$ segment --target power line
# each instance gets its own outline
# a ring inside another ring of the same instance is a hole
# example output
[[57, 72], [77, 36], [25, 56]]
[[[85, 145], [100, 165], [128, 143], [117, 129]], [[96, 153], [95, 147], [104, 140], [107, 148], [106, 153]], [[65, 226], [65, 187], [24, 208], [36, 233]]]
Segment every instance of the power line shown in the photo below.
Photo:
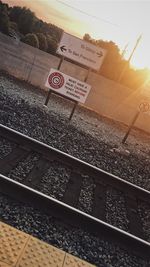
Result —
[[114, 27], [118, 27], [120, 26], [116, 24], [111, 22], [104, 19], [90, 14], [84, 11], [72, 6], [68, 4], [63, 2], [64, 1], [58, 0], [54, 0], [70, 8], [72, 8], [72, 9], [77, 11], [83, 14], [96, 19], [104, 22], [105, 23], [113, 25]]

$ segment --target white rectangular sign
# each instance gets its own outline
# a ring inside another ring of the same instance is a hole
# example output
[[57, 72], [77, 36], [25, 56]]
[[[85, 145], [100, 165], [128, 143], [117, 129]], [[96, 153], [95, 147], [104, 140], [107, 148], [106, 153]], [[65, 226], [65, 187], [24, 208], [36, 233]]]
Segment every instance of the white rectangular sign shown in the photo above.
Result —
[[71, 59], [84, 65], [96, 70], [99, 70], [102, 63], [106, 54], [107, 53], [105, 49], [99, 47], [85, 41], [81, 40], [81, 39], [64, 32], [60, 41], [59, 45], [57, 49], [57, 53], [63, 56]]
[[62, 95], [69, 97], [69, 98], [77, 101], [78, 102], [85, 103], [87, 97], [91, 88], [91, 86], [86, 83], [80, 81], [57, 70], [53, 69], [51, 69], [46, 81], [45, 86], [50, 89]]

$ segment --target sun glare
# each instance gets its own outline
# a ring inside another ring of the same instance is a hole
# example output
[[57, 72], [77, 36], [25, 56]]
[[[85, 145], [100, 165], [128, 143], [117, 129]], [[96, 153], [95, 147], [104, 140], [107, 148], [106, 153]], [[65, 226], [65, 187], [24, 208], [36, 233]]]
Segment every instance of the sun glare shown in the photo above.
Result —
[[[136, 68], [150, 68], [150, 56], [149, 51], [150, 43], [148, 29], [147, 25], [150, 25], [149, 11], [150, 7], [150, 2], [128, 1], [119, 2], [117, 1], [109, 1], [111, 2], [103, 1], [89, 0], [83, 1], [67, 1], [62, 1], [67, 3], [76, 9], [72, 9], [66, 6], [65, 10], [66, 14], [70, 14], [71, 18], [76, 22], [72, 24], [72, 28], [69, 27], [69, 31], [73, 30], [73, 31], [78, 33], [78, 35], [82, 36], [86, 33], [90, 34], [92, 38], [96, 39], [111, 40], [115, 42], [119, 47], [121, 51], [127, 43], [129, 43], [127, 51], [124, 56], [127, 60], [130, 56], [136, 44], [137, 39], [141, 33], [142, 37], [131, 59], [131, 64]], [[79, 12], [80, 9], [84, 12]]]

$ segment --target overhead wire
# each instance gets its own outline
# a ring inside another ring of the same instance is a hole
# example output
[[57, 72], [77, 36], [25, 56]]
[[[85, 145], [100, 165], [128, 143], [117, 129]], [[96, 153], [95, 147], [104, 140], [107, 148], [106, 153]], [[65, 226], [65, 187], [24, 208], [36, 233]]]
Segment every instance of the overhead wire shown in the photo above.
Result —
[[[109, 21], [104, 19], [88, 13], [71, 5], [64, 2], [60, 0], [54, 0], [64, 5], [65, 6], [66, 6], [70, 8], [83, 14], [96, 19], [105, 22], [103, 23], [111, 24], [111, 25], [116, 27], [120, 27], [120, 26]], [[126, 52], [125, 50], [124, 52]]]
[[55, 0], [55, 1], [60, 3], [70, 8], [83, 14], [96, 19], [104, 22], [105, 23], [110, 24], [115, 27], [119, 27], [120, 26], [116, 24], [104, 19], [88, 13], [82, 10], [72, 6], [60, 0]]

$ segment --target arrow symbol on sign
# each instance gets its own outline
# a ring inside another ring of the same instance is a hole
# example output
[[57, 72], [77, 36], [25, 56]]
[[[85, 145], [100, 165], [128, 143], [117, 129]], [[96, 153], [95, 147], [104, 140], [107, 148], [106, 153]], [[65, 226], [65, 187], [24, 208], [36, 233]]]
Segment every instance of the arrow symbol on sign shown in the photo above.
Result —
[[66, 47], [64, 45], [60, 47], [60, 49], [62, 52], [67, 51]]
[[97, 52], [98, 57], [102, 57], [103, 55], [103, 53], [101, 52]]

